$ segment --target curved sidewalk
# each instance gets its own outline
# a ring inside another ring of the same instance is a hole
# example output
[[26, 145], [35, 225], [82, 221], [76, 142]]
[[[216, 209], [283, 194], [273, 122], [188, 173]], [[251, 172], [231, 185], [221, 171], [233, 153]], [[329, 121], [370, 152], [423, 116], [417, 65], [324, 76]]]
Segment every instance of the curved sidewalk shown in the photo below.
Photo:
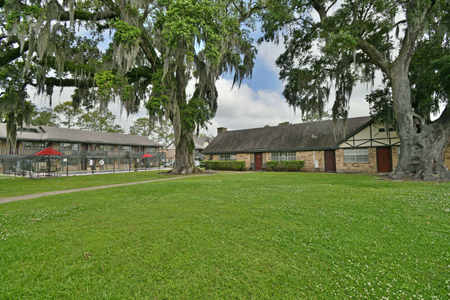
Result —
[[81, 191], [87, 191], [91, 190], [108, 188], [113, 187], [126, 186], [139, 184], [155, 182], [171, 180], [204, 176], [213, 175], [211, 174], [202, 174], [198, 175], [191, 175], [180, 177], [175, 177], [159, 179], [143, 181], [125, 183], [106, 185], [90, 187], [73, 189], [47, 192], [17, 196], [0, 198], [0, 204], [17, 201], [37, 198], [45, 196], [49, 196], [54, 195], [63, 194]]

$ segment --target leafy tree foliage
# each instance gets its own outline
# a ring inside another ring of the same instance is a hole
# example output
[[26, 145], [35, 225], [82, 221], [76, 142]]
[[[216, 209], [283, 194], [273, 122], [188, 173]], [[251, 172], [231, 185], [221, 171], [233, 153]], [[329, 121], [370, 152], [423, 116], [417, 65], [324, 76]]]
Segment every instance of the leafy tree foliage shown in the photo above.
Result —
[[278, 126], [289, 125], [291, 125], [291, 123], [287, 121], [286, 122], [282, 122], [278, 124]]
[[134, 121], [132, 126], [130, 126], [130, 134], [133, 135], [137, 135], [144, 136], [148, 137], [150, 134], [150, 123], [148, 118], [140, 118]]
[[150, 139], [162, 144], [166, 147], [170, 145], [174, 142], [175, 136], [172, 123], [167, 119], [163, 119], [159, 124], [159, 126], [154, 127], [150, 135]]
[[77, 124], [79, 128], [92, 131], [108, 132], [115, 133], [124, 133], [124, 130], [118, 124], [114, 124], [115, 122], [115, 116], [112, 112], [107, 109], [103, 109], [97, 108], [97, 109], [85, 113], [81, 115]]
[[[393, 112], [401, 142], [401, 153], [398, 166], [389, 176], [394, 179], [429, 180], [450, 180], [450, 173], [444, 165], [443, 154], [450, 138], [450, 107], [448, 107], [448, 95], [438, 92], [439, 88], [438, 77], [433, 76], [433, 67], [422, 63], [435, 61], [437, 65], [446, 61], [439, 46], [448, 40], [450, 8], [448, 1], [398, 1], [394, 0], [380, 1], [370, 1], [362, 0], [352, 1], [283, 0], [268, 2], [267, 9], [262, 13], [264, 38], [260, 40], [275, 41], [284, 40], [286, 50], [276, 61], [281, 70], [279, 75], [286, 83], [283, 94], [290, 105], [300, 109], [303, 113], [310, 112], [322, 114], [333, 84], [336, 96], [333, 107], [333, 118], [347, 119], [351, 93], [354, 85], [358, 82], [372, 83], [377, 69], [381, 70], [388, 80], [392, 91]], [[437, 121], [430, 122], [429, 114], [436, 111], [439, 100], [447, 106]], [[417, 78], [410, 76], [410, 66]], [[421, 80], [426, 77], [430, 80]]]
[[50, 126], [55, 127], [60, 126], [58, 122], [59, 118], [57, 114], [55, 114], [54, 110], [50, 108], [41, 108], [40, 110], [38, 109], [34, 111], [31, 122], [31, 125], [38, 126]]
[[77, 123], [78, 117], [84, 112], [79, 108], [75, 108], [72, 101], [67, 101], [62, 103], [55, 106], [54, 111], [54, 112], [63, 117], [61, 123], [64, 127], [70, 128]]
[[[35, 84], [40, 92], [51, 91], [55, 85], [77, 86], [73, 99], [75, 107], [80, 104], [91, 106], [98, 104], [103, 108], [112, 99], [119, 99], [128, 113], [136, 112], [142, 101], [147, 101], [152, 126], [165, 118], [171, 119], [174, 128], [177, 162], [173, 173], [189, 173], [193, 171], [193, 131], [205, 125], [208, 120], [213, 117], [217, 108], [217, 92], [214, 83], [223, 72], [233, 72], [236, 84], [240, 84], [243, 79], [251, 76], [255, 51], [248, 33], [240, 28], [243, 22], [251, 23], [253, 12], [260, 7], [257, 1], [158, 0], [114, 1], [87, 2], [78, 0], [58, 2], [24, 2], [20, 0], [11, 0], [1, 5], [7, 21], [8, 36], [15, 39], [20, 53], [26, 52], [25, 70], [36, 65]], [[99, 46], [106, 32], [112, 32], [110, 47], [104, 53]], [[191, 79], [197, 84], [193, 95], [186, 95], [186, 86]], [[79, 34], [78, 27], [89, 31], [88, 37]], [[55, 81], [48, 77], [51, 68], [56, 74]]]

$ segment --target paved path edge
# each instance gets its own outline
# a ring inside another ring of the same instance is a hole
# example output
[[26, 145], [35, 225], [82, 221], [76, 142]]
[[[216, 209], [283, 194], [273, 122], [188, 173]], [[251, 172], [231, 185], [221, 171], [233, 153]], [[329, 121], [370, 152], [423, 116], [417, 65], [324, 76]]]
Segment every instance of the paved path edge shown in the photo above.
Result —
[[33, 199], [41, 197], [48, 196], [63, 194], [81, 191], [85, 191], [115, 187], [126, 186], [140, 184], [156, 182], [172, 180], [180, 179], [197, 177], [202, 176], [210, 176], [214, 174], [200, 174], [198, 175], [190, 175], [181, 177], [174, 177], [158, 179], [143, 181], [123, 183], [107, 185], [98, 186], [82, 188], [54, 191], [24, 195], [9, 197], [0, 198], [0, 204], [18, 201], [23, 200]]

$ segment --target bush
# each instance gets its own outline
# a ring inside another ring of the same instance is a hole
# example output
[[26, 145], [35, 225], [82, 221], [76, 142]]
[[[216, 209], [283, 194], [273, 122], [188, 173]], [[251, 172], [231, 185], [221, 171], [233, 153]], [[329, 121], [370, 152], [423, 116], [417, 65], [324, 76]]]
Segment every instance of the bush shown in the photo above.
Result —
[[269, 161], [267, 162], [266, 163], [266, 167], [267, 171], [285, 171], [298, 172], [304, 166], [305, 162], [303, 161]]
[[245, 168], [245, 162], [243, 161], [202, 161], [199, 166], [208, 170], [226, 170], [243, 171]]

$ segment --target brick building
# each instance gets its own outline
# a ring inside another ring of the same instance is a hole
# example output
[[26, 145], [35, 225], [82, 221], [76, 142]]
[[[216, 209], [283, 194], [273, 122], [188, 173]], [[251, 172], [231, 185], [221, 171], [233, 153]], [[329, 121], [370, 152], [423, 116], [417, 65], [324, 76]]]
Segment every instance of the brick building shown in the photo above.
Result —
[[[371, 117], [357, 117], [335, 123], [331, 120], [307, 123], [231, 131], [218, 127], [218, 135], [203, 152], [206, 160], [245, 161], [247, 170], [263, 170], [267, 161], [278, 161], [301, 160], [306, 162], [302, 170], [310, 172], [315, 171], [345, 173], [379, 173], [390, 172], [397, 166], [400, 150], [400, 140], [393, 128], [386, 129], [383, 124], [375, 124]], [[445, 164], [450, 170], [450, 146], [445, 153]]]

